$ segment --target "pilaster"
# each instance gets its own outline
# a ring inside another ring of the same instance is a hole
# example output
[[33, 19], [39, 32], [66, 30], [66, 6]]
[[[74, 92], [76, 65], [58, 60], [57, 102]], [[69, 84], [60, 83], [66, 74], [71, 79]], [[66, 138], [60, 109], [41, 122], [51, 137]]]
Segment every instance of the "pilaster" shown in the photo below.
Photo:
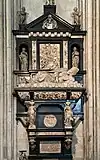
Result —
[[84, 159], [89, 160], [87, 159], [95, 160], [93, 159], [99, 160], [100, 158], [99, 152], [100, 152], [99, 134], [100, 122], [100, 118], [99, 120], [100, 114], [100, 108], [99, 110], [100, 102], [100, 83], [99, 85], [100, 79], [100, 70], [99, 72], [100, 64], [100, 57], [99, 53], [100, 49], [100, 43], [99, 39], [100, 35], [100, 26], [99, 22], [100, 20], [99, 13], [100, 7], [100, 3], [98, 0], [94, 1], [88, 0], [89, 1], [85, 1], [83, 9], [84, 9], [83, 12], [83, 25], [84, 29], [86, 26], [87, 34], [84, 45], [85, 47], [85, 58], [84, 56], [85, 61], [84, 64], [86, 67], [87, 72], [86, 77], [86, 86], [88, 94], [88, 101], [85, 108], [85, 112], [84, 129], [85, 151]]

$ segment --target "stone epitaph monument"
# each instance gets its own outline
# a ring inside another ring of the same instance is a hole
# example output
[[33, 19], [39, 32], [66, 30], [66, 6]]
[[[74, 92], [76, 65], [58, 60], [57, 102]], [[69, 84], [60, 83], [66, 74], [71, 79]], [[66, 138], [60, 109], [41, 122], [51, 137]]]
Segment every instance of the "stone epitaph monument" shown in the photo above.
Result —
[[80, 15], [76, 15], [76, 19], [73, 12], [74, 24], [72, 25], [60, 17], [56, 13], [56, 6], [54, 1], [47, 1], [44, 7], [44, 14], [35, 20], [28, 24], [25, 23], [19, 24], [19, 30], [14, 30], [13, 33], [16, 37], [16, 69], [14, 72], [16, 79], [16, 86], [14, 89], [14, 94], [17, 98], [17, 113], [16, 118], [25, 128], [27, 133], [27, 137], [29, 146], [29, 154], [27, 155], [23, 147], [23, 151], [19, 150], [20, 154], [19, 159], [31, 159], [29, 160], [38, 159], [52, 159], [59, 160], [68, 159], [73, 160], [72, 151], [72, 145], [73, 131], [77, 129], [78, 123], [84, 119], [84, 115], [83, 108], [86, 98], [86, 88], [84, 87], [83, 78], [86, 72], [83, 69], [83, 46], [84, 36], [86, 35], [86, 31], [82, 31], [80, 28], [80, 23], [76, 23], [77, 16], [79, 21]]

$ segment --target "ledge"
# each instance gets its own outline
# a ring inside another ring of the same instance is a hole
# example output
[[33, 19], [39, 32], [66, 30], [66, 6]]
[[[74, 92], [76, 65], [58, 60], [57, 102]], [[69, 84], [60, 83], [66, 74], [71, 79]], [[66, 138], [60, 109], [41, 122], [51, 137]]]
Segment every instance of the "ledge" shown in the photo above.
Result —
[[73, 92], [71, 91], [76, 92], [85, 92], [86, 90], [86, 88], [81, 88], [83, 87], [79, 88], [81, 87], [75, 88], [69, 88], [67, 87], [63, 88], [59, 88], [45, 87], [38, 87], [40, 88], [36, 87], [17, 87], [13, 90], [16, 92], [17, 91], [23, 92], [27, 91], [25, 92], [30, 91], [28, 92], [33, 91], [33, 92], [36, 91], [49, 91], [47, 92], [54, 91], [60, 91]]

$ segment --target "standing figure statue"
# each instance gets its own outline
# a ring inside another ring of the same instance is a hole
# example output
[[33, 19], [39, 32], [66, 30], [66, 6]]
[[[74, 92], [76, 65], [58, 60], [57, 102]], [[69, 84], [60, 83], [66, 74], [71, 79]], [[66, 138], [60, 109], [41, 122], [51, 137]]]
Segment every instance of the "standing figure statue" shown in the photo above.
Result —
[[70, 106], [70, 102], [66, 102], [66, 105], [64, 109], [64, 120], [65, 128], [70, 127], [72, 127], [72, 123], [74, 119], [73, 118], [73, 113]]
[[28, 101], [28, 113], [27, 111], [29, 122], [29, 128], [34, 129], [36, 128], [35, 122], [36, 120], [36, 109], [35, 102], [34, 101], [30, 101], [29, 103]]
[[25, 7], [23, 7], [20, 9], [22, 10], [17, 12], [18, 16], [19, 25], [20, 24], [26, 24], [26, 20], [28, 12], [27, 14]]
[[21, 54], [19, 56], [21, 68], [22, 71], [27, 71], [28, 69], [28, 53], [27, 53], [25, 48], [23, 46]]
[[76, 67], [79, 68], [79, 52], [78, 52], [76, 47], [73, 47], [72, 58], [72, 67]]
[[80, 20], [81, 14], [76, 6], [73, 10], [72, 16], [73, 20], [73, 24], [76, 25], [80, 25]]

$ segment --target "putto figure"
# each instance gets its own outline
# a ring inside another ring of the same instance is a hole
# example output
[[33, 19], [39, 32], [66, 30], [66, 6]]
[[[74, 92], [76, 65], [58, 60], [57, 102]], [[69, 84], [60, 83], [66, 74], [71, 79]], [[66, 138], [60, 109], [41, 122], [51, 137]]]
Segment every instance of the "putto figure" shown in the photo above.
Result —
[[72, 58], [72, 67], [76, 67], [79, 68], [79, 52], [78, 52], [76, 47], [73, 47]]
[[72, 14], [73, 22], [74, 25], [80, 25], [80, 20], [81, 14], [76, 6], [73, 10]]
[[28, 69], [28, 53], [27, 53], [25, 48], [23, 46], [21, 54], [19, 56], [21, 68], [22, 71], [27, 71]]

